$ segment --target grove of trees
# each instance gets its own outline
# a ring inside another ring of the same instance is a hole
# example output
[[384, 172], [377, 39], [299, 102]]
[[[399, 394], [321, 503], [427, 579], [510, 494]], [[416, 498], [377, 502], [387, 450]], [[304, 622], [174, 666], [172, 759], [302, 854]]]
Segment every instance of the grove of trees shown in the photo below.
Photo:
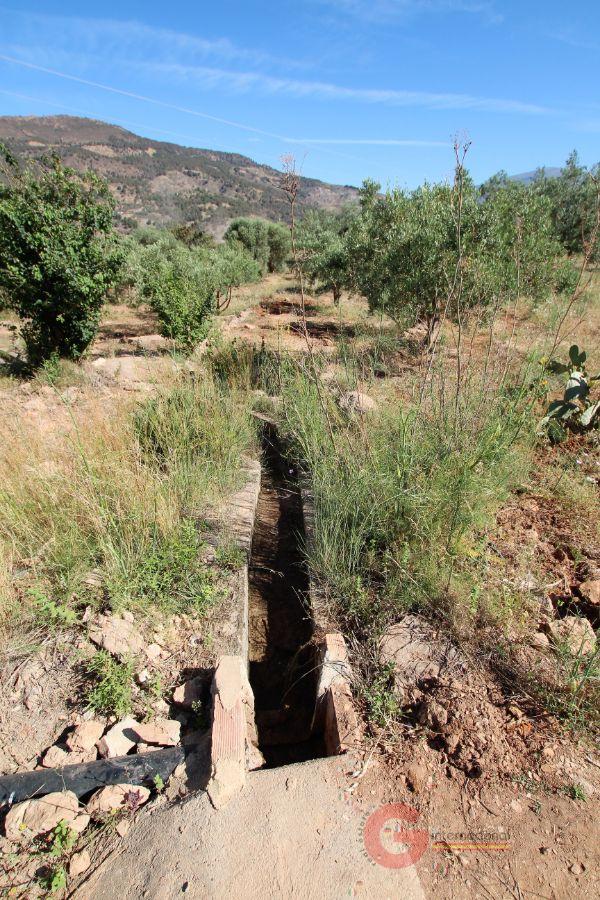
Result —
[[[412, 191], [394, 189], [381, 193], [378, 183], [364, 181], [357, 204], [337, 211], [310, 210], [297, 225], [294, 258], [314, 292], [331, 292], [337, 305], [344, 290], [365, 298], [371, 310], [383, 311], [399, 324], [424, 323], [430, 342], [441, 317], [460, 318], [474, 308], [494, 307], [522, 295], [536, 301], [574, 286], [577, 274], [569, 256], [584, 251], [592, 257], [598, 233], [598, 171], [584, 169], [573, 152], [557, 179], [540, 172], [529, 184], [517, 183], [501, 172], [477, 188], [462, 163], [458, 161], [454, 183], [424, 184]], [[125, 237], [114, 230], [114, 202], [106, 183], [92, 173], [76, 173], [53, 158], [23, 167], [3, 147], [0, 186], [0, 299], [18, 314], [29, 360], [33, 367], [54, 356], [78, 359], [94, 339], [104, 301], [116, 288], [128, 287], [156, 311], [163, 334], [188, 352], [205, 336], [213, 313], [228, 306], [234, 288], [285, 268], [291, 256], [290, 230], [284, 225], [255, 218], [235, 218], [219, 245], [195, 221], [166, 228], [142, 227]]]
[[358, 206], [337, 213], [317, 212], [307, 214], [298, 227], [299, 261], [311, 286], [318, 291], [331, 290], [337, 303], [343, 289], [364, 297], [372, 310], [382, 311], [399, 323], [424, 322], [430, 341], [441, 315], [457, 318], [475, 308], [493, 307], [524, 295], [534, 301], [574, 288], [577, 279], [576, 268], [567, 255], [581, 252], [598, 236], [593, 227], [597, 217], [598, 183], [595, 174], [580, 167], [573, 153], [558, 178], [550, 179], [541, 174], [527, 185], [499, 173], [478, 189], [461, 163], [457, 165], [455, 183], [424, 184], [413, 191], [394, 189], [381, 194], [379, 184], [367, 179], [360, 190]]
[[173, 231], [157, 229], [139, 229], [128, 240], [129, 249], [124, 283], [135, 287], [140, 295], [157, 313], [163, 335], [174, 340], [181, 349], [191, 351], [197, 343], [205, 337], [209, 327], [212, 314], [229, 303], [232, 289], [244, 283], [260, 280], [261, 272], [259, 264], [241, 245], [217, 244], [203, 240], [190, 246], [178, 239]]

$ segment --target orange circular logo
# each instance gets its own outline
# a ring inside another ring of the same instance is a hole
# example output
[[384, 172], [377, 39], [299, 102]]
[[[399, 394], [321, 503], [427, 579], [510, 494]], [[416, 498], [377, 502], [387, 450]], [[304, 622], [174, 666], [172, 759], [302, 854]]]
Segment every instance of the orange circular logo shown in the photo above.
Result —
[[421, 857], [428, 846], [429, 836], [427, 830], [408, 828], [419, 819], [419, 811], [401, 803], [385, 804], [369, 816], [364, 827], [364, 845], [369, 856], [378, 864], [387, 868], [403, 868], [416, 863]]

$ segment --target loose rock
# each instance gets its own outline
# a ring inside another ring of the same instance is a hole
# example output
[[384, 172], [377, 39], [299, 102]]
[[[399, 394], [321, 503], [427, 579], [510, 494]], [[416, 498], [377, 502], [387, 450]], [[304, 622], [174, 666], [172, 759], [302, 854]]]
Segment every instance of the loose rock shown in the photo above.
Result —
[[155, 643], [151, 643], [145, 650], [146, 655], [149, 661], [153, 662], [160, 658], [163, 654], [163, 648], [159, 645]]
[[425, 786], [427, 781], [428, 775], [426, 768], [418, 763], [413, 763], [408, 768], [406, 772], [406, 778], [409, 785], [415, 793], [419, 793]]
[[169, 341], [164, 337], [158, 334], [150, 334], [148, 335], [142, 335], [130, 339], [131, 344], [132, 343], [138, 348], [149, 353], [157, 353], [166, 350], [169, 346]]
[[61, 767], [68, 764], [69, 760], [69, 754], [61, 748], [57, 746], [52, 746], [46, 751], [42, 760], [42, 767], [49, 768]]
[[364, 414], [377, 408], [376, 401], [366, 394], [356, 391], [352, 391], [344, 394], [340, 397], [339, 404], [341, 408], [347, 411]]
[[92, 796], [87, 805], [88, 812], [92, 815], [106, 814], [129, 806], [133, 811], [149, 800], [150, 790], [142, 786], [127, 784], [120, 784], [105, 787], [98, 791]]
[[125, 837], [128, 832], [129, 832], [131, 823], [126, 819], [122, 819], [116, 824], [115, 828], [116, 832], [122, 837]]
[[76, 795], [70, 791], [49, 793], [43, 798], [29, 800], [14, 806], [9, 810], [5, 820], [5, 833], [7, 838], [12, 841], [18, 842], [44, 834], [53, 829], [63, 819], [73, 831], [79, 834], [87, 827], [90, 817], [85, 813], [81, 812]]
[[600, 579], [590, 579], [592, 580], [587, 580], [579, 585], [579, 592], [584, 600], [585, 600], [592, 605], [596, 606], [600, 606]]
[[77, 725], [71, 734], [67, 736], [66, 743], [68, 748], [72, 751], [78, 753], [92, 751], [104, 732], [104, 724], [96, 720], [90, 720]]
[[145, 744], [153, 744], [163, 746], [175, 746], [179, 743], [181, 725], [178, 721], [171, 719], [162, 720], [158, 719], [153, 722], [137, 725], [135, 729], [138, 739]]
[[69, 874], [72, 878], [76, 878], [88, 870], [91, 864], [91, 858], [89, 852], [84, 849], [72, 855], [69, 866]]
[[547, 636], [541, 632], [537, 632], [532, 636], [531, 641], [532, 646], [539, 650], [543, 650], [548, 649], [550, 644], [549, 640]]
[[125, 755], [130, 751], [138, 740], [137, 729], [141, 725], [132, 717], [127, 717], [114, 725], [97, 744], [98, 751], [103, 758], [110, 758]]
[[144, 639], [133, 623], [115, 615], [105, 615], [99, 617], [97, 621], [90, 626], [89, 635], [91, 641], [120, 659], [141, 653], [145, 645]]
[[548, 623], [546, 627], [551, 639], [558, 645], [565, 645], [573, 656], [578, 656], [593, 653], [596, 647], [596, 638], [592, 626], [587, 619], [574, 616], [567, 617]]

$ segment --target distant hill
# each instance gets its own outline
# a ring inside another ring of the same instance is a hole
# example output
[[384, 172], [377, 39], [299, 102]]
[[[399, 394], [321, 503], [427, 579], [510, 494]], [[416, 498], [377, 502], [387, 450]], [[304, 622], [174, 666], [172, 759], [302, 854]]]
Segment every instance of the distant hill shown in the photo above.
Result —
[[[527, 184], [532, 182], [535, 178], [539, 170], [535, 170], [510, 176], [509, 175], [511, 181], [515, 181]], [[559, 177], [561, 173], [562, 169], [558, 167], [548, 167], [544, 169], [545, 175], [549, 178]]]
[[[92, 169], [107, 179], [117, 200], [119, 214], [124, 223], [155, 224], [199, 220], [212, 234], [221, 235], [230, 221], [240, 215], [260, 216], [275, 221], [286, 220], [289, 212], [288, 204], [278, 185], [280, 175], [275, 169], [259, 164], [242, 155], [187, 147], [141, 137], [120, 127], [92, 119], [68, 116], [28, 117], [0, 117], [0, 139], [20, 158], [38, 157], [49, 151], [56, 151], [66, 164], [80, 170]], [[336, 209], [357, 197], [357, 189], [302, 177], [298, 200], [299, 212], [311, 208]]]

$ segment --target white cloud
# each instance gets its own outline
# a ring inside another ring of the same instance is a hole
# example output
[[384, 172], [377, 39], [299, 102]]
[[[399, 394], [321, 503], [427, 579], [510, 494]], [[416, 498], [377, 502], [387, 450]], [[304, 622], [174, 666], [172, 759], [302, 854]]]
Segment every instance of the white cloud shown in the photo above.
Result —
[[[417, 139], [391, 139], [369, 138], [360, 139], [348, 138], [302, 138], [265, 131], [247, 124], [210, 115], [198, 110], [185, 107], [109, 85], [72, 75], [26, 61], [0, 54], [0, 60], [56, 77], [148, 103], [230, 126], [236, 129], [251, 133], [248, 142], [261, 142], [261, 136], [277, 140], [286, 144], [300, 144], [308, 146], [345, 145], [379, 145], [425, 147], [450, 147], [446, 142]], [[97, 118], [98, 115], [87, 110], [2, 89], [0, 93], [17, 98], [49, 105], [63, 110]], [[173, 131], [162, 131], [162, 134], [192, 140], [187, 136]], [[136, 123], [112, 118], [112, 121], [121, 123], [134, 128]], [[153, 127], [154, 132], [161, 132]]]
[[6, 62], [76, 83], [105, 91], [135, 100], [144, 102], [229, 126], [245, 131], [280, 140], [286, 140], [281, 135], [232, 120], [216, 116], [200, 111], [118, 87], [104, 84], [94, 80], [84, 78], [4, 54], [0, 54], [0, 60]]
[[591, 40], [584, 37], [572, 27], [567, 27], [560, 30], [546, 33], [550, 39], [555, 40], [572, 47], [576, 49], [581, 49], [591, 51], [597, 51], [600, 45], [597, 41]]
[[498, 113], [516, 113], [534, 115], [552, 114], [556, 110], [536, 104], [513, 99], [482, 97], [470, 94], [443, 92], [434, 92], [388, 88], [379, 89], [341, 86], [333, 83], [274, 77], [253, 71], [234, 71], [226, 69], [163, 63], [140, 64], [141, 68], [147, 71], [151, 70], [162, 77], [169, 77], [193, 83], [195, 87], [206, 90], [222, 89], [236, 93], [258, 92], [272, 96], [280, 95], [303, 99], [313, 99], [354, 102], [402, 107], [416, 107], [440, 110], [469, 110]]
[[[34, 63], [67, 69], [75, 64], [79, 72], [90, 73], [98, 66], [110, 66], [112, 70], [143, 72], [148, 75], [191, 83], [198, 89], [296, 98], [442, 110], [458, 110], [537, 115], [556, 112], [544, 106], [515, 99], [480, 97], [472, 94], [385, 88], [350, 87], [329, 82], [274, 75], [268, 71], [276, 65], [289, 63], [253, 49], [238, 47], [226, 38], [211, 39], [153, 27], [137, 22], [122, 22], [112, 19], [92, 19], [7, 12], [3, 17], [6, 54]], [[415, 11], [474, 11], [491, 8], [490, 3], [475, 0], [336, 0], [318, 0], [351, 10], [359, 16], [366, 8], [388, 14]]]
[[146, 59], [155, 57], [174, 62], [184, 60], [191, 63], [201, 60], [225, 63], [244, 63], [259, 66], [284, 66], [288, 68], [305, 68], [304, 64], [284, 57], [277, 57], [254, 48], [239, 47], [226, 38], [208, 38], [167, 29], [154, 27], [135, 20], [120, 20], [109, 18], [89, 18], [42, 14], [7, 10], [1, 7], [4, 41], [10, 41], [14, 35], [23, 44], [31, 43], [35, 45], [43, 33], [45, 44], [55, 50], [75, 48], [79, 53], [111, 58]]
[[368, 138], [364, 139], [342, 138], [301, 138], [294, 139], [290, 138], [289, 141], [312, 145], [351, 145], [408, 147], [425, 147], [448, 148], [452, 147], [452, 143], [448, 141], [447, 142], [422, 139], [396, 139]]
[[503, 16], [495, 10], [493, 2], [470, 0], [312, 0], [313, 3], [330, 8], [339, 13], [369, 22], [382, 23], [413, 18], [420, 15], [469, 14], [481, 18], [485, 24], [500, 24], [503, 20]]

